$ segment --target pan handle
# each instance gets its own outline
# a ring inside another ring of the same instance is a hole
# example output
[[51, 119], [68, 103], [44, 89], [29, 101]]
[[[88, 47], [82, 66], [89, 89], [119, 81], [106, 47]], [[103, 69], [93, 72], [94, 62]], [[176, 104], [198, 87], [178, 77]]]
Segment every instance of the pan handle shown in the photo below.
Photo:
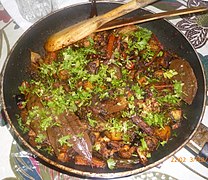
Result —
[[186, 144], [185, 148], [189, 151], [197, 158], [198, 158], [198, 162], [202, 164], [203, 165], [208, 168], [208, 127], [201, 123], [195, 134], [191, 140]]

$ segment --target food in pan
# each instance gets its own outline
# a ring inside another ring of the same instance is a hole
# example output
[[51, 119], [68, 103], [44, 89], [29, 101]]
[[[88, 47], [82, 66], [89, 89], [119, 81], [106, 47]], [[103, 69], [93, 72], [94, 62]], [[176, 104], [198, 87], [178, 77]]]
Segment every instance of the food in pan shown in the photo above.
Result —
[[175, 135], [173, 130], [178, 128], [183, 118], [182, 103], [188, 105], [192, 103], [197, 90], [197, 82], [193, 71], [188, 62], [175, 54], [167, 50], [150, 30], [137, 26], [130, 26], [119, 29], [95, 33], [57, 52], [49, 53], [44, 57], [35, 52], [31, 52], [31, 65], [30, 70], [31, 76], [31, 80], [25, 81], [19, 86], [20, 94], [16, 96], [18, 106], [20, 110], [20, 114], [18, 118], [20, 128], [28, 135], [30, 144], [41, 151], [45, 151], [49, 154], [56, 157], [59, 161], [65, 163], [73, 161], [76, 165], [89, 166], [100, 168], [132, 168], [135, 163], [147, 164], [152, 152], [157, 150], [158, 146], [164, 146]]

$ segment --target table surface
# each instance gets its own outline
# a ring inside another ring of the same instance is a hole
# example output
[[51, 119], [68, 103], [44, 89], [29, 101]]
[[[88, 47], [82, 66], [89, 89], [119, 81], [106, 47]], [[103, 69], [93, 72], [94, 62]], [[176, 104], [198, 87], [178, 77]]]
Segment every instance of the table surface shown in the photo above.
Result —
[[[62, 174], [47, 167], [37, 161], [33, 156], [22, 150], [20, 146], [14, 141], [8, 126], [1, 126], [0, 129], [1, 138], [0, 143], [0, 157], [1, 161], [0, 166], [0, 179], [11, 177], [19, 179], [73, 179], [77, 179], [77, 178]], [[187, 148], [182, 148], [180, 151], [160, 165], [143, 173], [124, 179], [154, 179], [178, 179], [191, 179], [198, 180], [208, 178], [208, 169], [197, 161], [193, 162], [189, 159], [194, 158], [194, 154], [188, 151]], [[14, 0], [1, 0], [0, 7], [0, 71], [2, 68], [5, 60], [12, 47], [25, 30], [31, 26], [32, 24], [24, 20], [20, 15]], [[207, 14], [198, 16], [192, 16], [188, 18], [184, 17], [180, 17], [168, 19], [172, 23], [179, 28], [181, 32], [185, 34], [197, 52], [201, 60], [204, 67], [206, 76], [208, 75], [208, 12]], [[197, 6], [204, 5], [208, 7], [208, 0], [164, 0], [158, 2], [151, 6], [145, 7], [154, 12], [158, 12], [184, 8], [192, 6]], [[65, 0], [57, 0], [57, 7], [61, 8], [71, 4], [86, 2], [86, 0], [70, 0], [70, 2]], [[202, 124], [208, 127], [208, 110], [206, 106], [206, 110], [202, 122]], [[185, 156], [186, 160], [184, 163], [179, 162], [173, 162], [176, 157], [180, 158]], [[200, 145], [195, 144], [199, 149]], [[208, 138], [204, 134], [203, 138]]]

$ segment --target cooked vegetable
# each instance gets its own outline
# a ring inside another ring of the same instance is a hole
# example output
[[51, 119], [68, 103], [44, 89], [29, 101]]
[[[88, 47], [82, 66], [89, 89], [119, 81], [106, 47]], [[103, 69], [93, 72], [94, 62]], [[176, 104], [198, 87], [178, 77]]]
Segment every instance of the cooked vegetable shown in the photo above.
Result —
[[175, 59], [171, 61], [170, 67], [171, 71], [173, 69], [179, 73], [172, 79], [179, 81], [183, 83], [182, 98], [186, 103], [191, 104], [192, 104], [193, 101], [197, 91], [197, 80], [193, 71], [193, 70], [188, 62], [181, 58], [177, 57]]
[[167, 125], [164, 127], [155, 129], [155, 134], [160, 140], [165, 141], [167, 142], [171, 136], [171, 127]]
[[[47, 57], [42, 57], [36, 53], [31, 52], [31, 80], [23, 82], [19, 89], [21, 94], [17, 96], [17, 104], [21, 111], [18, 121], [22, 129], [27, 130], [31, 144], [41, 150], [46, 150], [60, 161], [65, 162], [72, 161], [77, 165], [90, 166], [100, 168], [132, 168], [135, 163], [140, 163], [145, 165], [150, 157], [152, 152], [157, 150], [158, 146], [167, 144], [174, 130], [179, 127], [183, 117], [183, 113], [181, 109], [182, 99], [189, 104], [192, 102], [184, 99], [184, 87], [185, 83], [181, 77], [182, 70], [175, 67], [175, 58], [180, 59], [178, 56], [164, 49], [162, 45], [153, 33], [147, 29], [135, 26], [109, 31], [101, 32], [93, 34], [58, 52], [48, 54]], [[190, 86], [192, 81], [188, 81]]]

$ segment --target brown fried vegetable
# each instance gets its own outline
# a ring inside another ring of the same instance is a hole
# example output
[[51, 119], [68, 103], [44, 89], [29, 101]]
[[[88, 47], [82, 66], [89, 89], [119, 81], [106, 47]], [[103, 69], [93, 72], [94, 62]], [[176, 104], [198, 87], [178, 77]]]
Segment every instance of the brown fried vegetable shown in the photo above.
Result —
[[34, 71], [36, 71], [40, 65], [43, 61], [42, 56], [41, 58], [40, 54], [36, 53], [31, 51], [31, 59], [30, 57], [31, 61], [31, 69]]
[[172, 110], [170, 113], [173, 119], [173, 120], [178, 121], [180, 121], [182, 117], [182, 110], [180, 109], [174, 109], [176, 110]]
[[[83, 156], [89, 161], [91, 161], [92, 157], [92, 146], [91, 141], [88, 135], [85, 131], [79, 119], [75, 114], [71, 113], [66, 113], [66, 112], [58, 116], [59, 124], [59, 126], [54, 126], [47, 128], [47, 135], [50, 143], [53, 148], [56, 155], [63, 161], [67, 159], [63, 153], [60, 156], [60, 150], [63, 146], [67, 145], [69, 150], [70, 146], [71, 147], [75, 150], [74, 151]], [[61, 139], [65, 138], [64, 142], [61, 142]], [[64, 158], [62, 160], [63, 154]]]
[[105, 168], [106, 166], [105, 160], [104, 162], [103, 160], [96, 158], [98, 157], [92, 157], [92, 161], [90, 162], [85, 158], [83, 156], [77, 155], [75, 157], [75, 164], [78, 165], [86, 166], [90, 166], [98, 168]]
[[181, 58], [177, 58], [173, 60], [172, 60], [170, 65], [170, 69], [173, 69], [179, 73], [177, 75], [173, 77], [174, 79], [182, 82], [183, 83], [183, 87], [182, 92], [183, 90], [182, 98], [186, 103], [191, 104], [192, 104], [193, 101], [197, 91], [197, 80], [193, 70], [190, 64], [185, 60]]
[[132, 119], [133, 122], [137, 125], [146, 133], [151, 136], [154, 134], [154, 131], [152, 127], [148, 125], [145, 121], [143, 121], [141, 117], [135, 116], [133, 116]]
[[155, 130], [155, 134], [160, 140], [164, 141], [168, 141], [171, 135], [171, 131], [172, 131], [170, 126], [166, 126], [162, 128], [156, 128]]

